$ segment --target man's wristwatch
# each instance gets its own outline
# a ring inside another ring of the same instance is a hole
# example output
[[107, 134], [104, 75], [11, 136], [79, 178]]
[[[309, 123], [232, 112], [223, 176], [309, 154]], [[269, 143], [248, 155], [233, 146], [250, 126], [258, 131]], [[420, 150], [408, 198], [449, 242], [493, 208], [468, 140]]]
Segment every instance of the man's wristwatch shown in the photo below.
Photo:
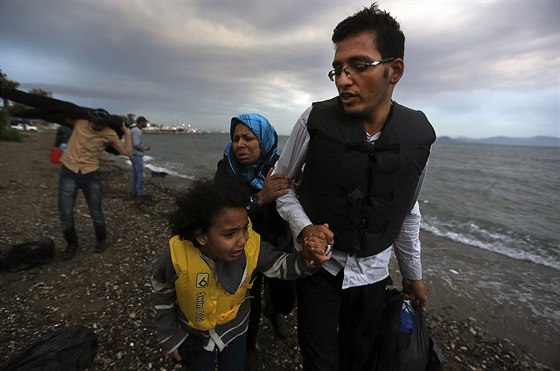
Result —
[[248, 207], [249, 208], [257, 207], [259, 206], [258, 201], [259, 203], [259, 196], [257, 192], [250, 197], [250, 203]]

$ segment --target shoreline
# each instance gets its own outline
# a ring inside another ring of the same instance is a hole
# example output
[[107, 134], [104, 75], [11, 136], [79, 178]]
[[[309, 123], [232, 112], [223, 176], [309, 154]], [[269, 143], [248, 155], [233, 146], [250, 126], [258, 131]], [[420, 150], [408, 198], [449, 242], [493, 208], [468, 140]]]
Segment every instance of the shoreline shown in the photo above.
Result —
[[[535, 354], [542, 363], [555, 370], [560, 369], [560, 356], [557, 351], [559, 344], [559, 324], [554, 318], [557, 314], [539, 312], [547, 309], [555, 312], [558, 302], [558, 293], [554, 291], [552, 282], [558, 282], [558, 272], [551, 268], [512, 258], [445, 239], [437, 237], [428, 232], [421, 232], [421, 239], [424, 247], [423, 260], [425, 279], [429, 289], [430, 304], [428, 310], [458, 321], [465, 320], [474, 322], [490, 336], [513, 344], [515, 353], [525, 351]], [[545, 292], [537, 278], [551, 285]], [[535, 302], [537, 298], [539, 303], [546, 302], [546, 307], [539, 307]]]
[[[53, 262], [16, 273], [0, 272], [0, 295], [6, 299], [0, 308], [1, 322], [0, 337], [4, 345], [0, 351], [0, 365], [42, 335], [61, 325], [78, 324], [94, 328], [99, 337], [99, 346], [93, 369], [176, 369], [175, 365], [161, 353], [155, 340], [151, 299], [147, 285], [153, 264], [168, 240], [166, 213], [173, 207], [176, 194], [190, 183], [188, 179], [146, 176], [146, 190], [153, 195], [153, 201], [145, 202], [133, 198], [127, 193], [130, 174], [123, 159], [103, 154], [100, 170], [104, 185], [103, 205], [108, 226], [110, 247], [104, 254], [93, 254], [93, 229], [83, 197], [79, 195], [76, 216], [80, 247], [74, 259], [66, 262], [56, 258]], [[560, 369], [557, 352], [537, 352], [542, 344], [556, 346], [547, 336], [516, 323], [499, 322], [488, 313], [489, 308], [467, 296], [458, 295], [454, 286], [427, 269], [426, 279], [430, 292], [430, 302], [426, 313], [433, 338], [448, 360], [444, 370], [481, 369]], [[49, 152], [54, 138], [54, 131], [27, 134], [22, 142], [2, 142], [0, 146], [0, 247], [4, 248], [25, 241], [48, 237], [54, 240], [58, 255], [65, 245], [60, 228], [57, 209], [58, 166], [48, 163]], [[283, 341], [275, 338], [267, 321], [263, 318], [261, 322], [263, 329], [259, 334], [259, 359], [263, 370], [293, 370], [299, 361], [295, 331], [290, 339]], [[424, 267], [428, 268], [431, 259], [438, 259], [438, 254], [457, 248], [452, 243], [422, 231], [423, 246], [437, 246], [425, 250]], [[476, 254], [469, 258], [476, 262]]]

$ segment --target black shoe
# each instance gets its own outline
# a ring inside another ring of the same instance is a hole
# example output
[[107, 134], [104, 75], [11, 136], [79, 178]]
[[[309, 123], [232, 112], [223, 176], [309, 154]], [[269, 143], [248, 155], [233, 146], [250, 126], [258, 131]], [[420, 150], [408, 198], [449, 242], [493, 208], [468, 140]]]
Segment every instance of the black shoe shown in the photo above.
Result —
[[281, 339], [285, 339], [289, 337], [290, 335], [290, 331], [286, 320], [283, 315], [279, 314], [274, 314], [269, 317], [270, 322], [273, 326], [274, 331], [277, 337]]
[[136, 205], [143, 206], [148, 206], [153, 204], [154, 203], [154, 199], [151, 194], [146, 194], [142, 195], [138, 195], [134, 196], [134, 200], [136, 204]]
[[77, 248], [78, 247], [76, 243], [71, 243], [67, 245], [66, 249], [62, 252], [61, 256], [63, 260], [70, 260], [75, 255]]
[[97, 253], [102, 253], [107, 249], [108, 245], [106, 241], [98, 241], [96, 247], [95, 245], [94, 252]]
[[153, 202], [154, 200], [151, 194], [145, 194], [143, 195], [138, 195], [137, 198], [145, 202]]

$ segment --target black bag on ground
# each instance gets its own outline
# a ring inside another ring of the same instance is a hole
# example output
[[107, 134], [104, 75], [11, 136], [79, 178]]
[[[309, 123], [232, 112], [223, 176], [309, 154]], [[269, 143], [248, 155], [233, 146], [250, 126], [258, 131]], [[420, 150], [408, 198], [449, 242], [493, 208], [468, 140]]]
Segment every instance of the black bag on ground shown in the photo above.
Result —
[[97, 335], [89, 329], [82, 326], [75, 325], [58, 329], [42, 337], [36, 341], [28, 348], [13, 358], [6, 366], [3, 371], [57, 371], [62, 370], [69, 371], [74, 371], [83, 370], [92, 366], [95, 356], [97, 348]]
[[376, 339], [370, 363], [375, 371], [435, 371], [440, 369], [445, 359], [430, 337], [424, 311], [420, 308], [415, 308], [412, 331], [403, 333], [401, 315], [404, 311], [403, 300], [398, 290], [388, 290], [386, 294], [386, 306], [382, 315], [379, 334]]
[[8, 270], [11, 272], [17, 272], [28, 268], [35, 265], [49, 262], [53, 260], [55, 253], [55, 248], [54, 241], [49, 238], [45, 238], [35, 241], [22, 243], [0, 250], [0, 266], [1, 270]]

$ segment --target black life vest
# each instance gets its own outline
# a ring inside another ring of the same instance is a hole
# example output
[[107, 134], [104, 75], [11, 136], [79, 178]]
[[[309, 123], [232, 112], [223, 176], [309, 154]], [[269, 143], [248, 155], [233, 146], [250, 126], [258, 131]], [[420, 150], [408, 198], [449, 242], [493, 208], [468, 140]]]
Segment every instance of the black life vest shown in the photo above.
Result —
[[405, 218], [414, 204], [420, 178], [429, 157], [431, 145], [435, 140], [435, 131], [423, 113], [394, 103], [379, 139], [373, 145], [369, 143], [360, 118], [346, 115], [338, 97], [326, 101], [314, 103], [307, 124], [310, 139], [300, 193], [300, 201], [313, 224], [328, 223], [335, 236], [334, 249], [360, 256], [375, 255], [392, 245], [400, 232]]

